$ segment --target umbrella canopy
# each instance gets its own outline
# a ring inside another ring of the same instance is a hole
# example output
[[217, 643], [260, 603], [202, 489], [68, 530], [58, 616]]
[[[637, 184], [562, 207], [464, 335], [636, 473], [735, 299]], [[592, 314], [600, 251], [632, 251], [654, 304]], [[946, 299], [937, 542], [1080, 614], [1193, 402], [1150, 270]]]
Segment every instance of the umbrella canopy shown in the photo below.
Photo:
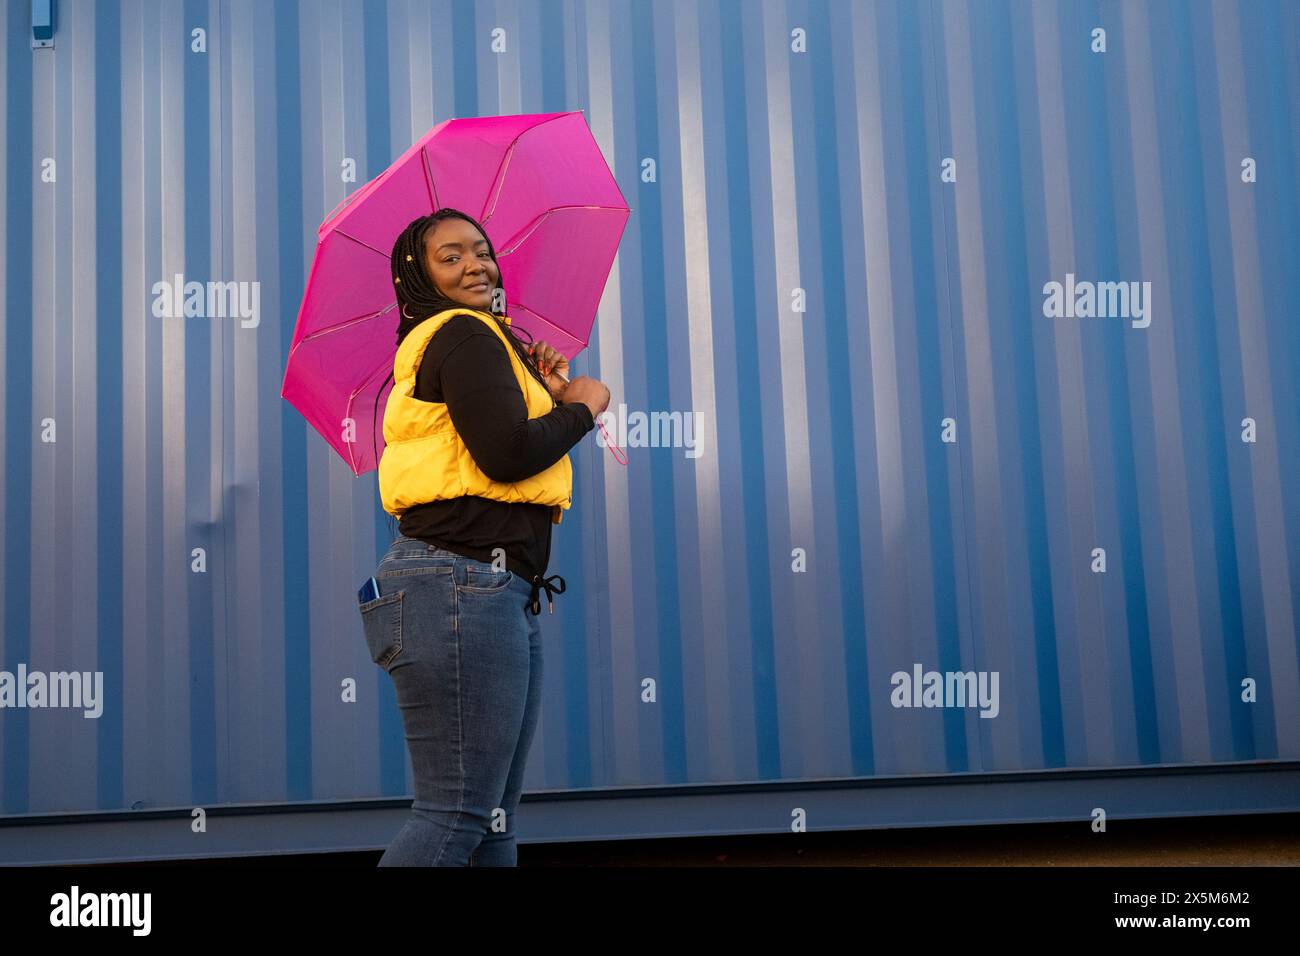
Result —
[[570, 360], [588, 344], [597, 308], [630, 210], [580, 111], [454, 119], [436, 125], [387, 169], [340, 204], [319, 227], [317, 245], [288, 357], [281, 393], [359, 475], [376, 467], [383, 448], [380, 394], [392, 369], [399, 316], [391, 278], [390, 254], [397, 236], [412, 220], [449, 206], [477, 218], [496, 249], [512, 325], [553, 346]]

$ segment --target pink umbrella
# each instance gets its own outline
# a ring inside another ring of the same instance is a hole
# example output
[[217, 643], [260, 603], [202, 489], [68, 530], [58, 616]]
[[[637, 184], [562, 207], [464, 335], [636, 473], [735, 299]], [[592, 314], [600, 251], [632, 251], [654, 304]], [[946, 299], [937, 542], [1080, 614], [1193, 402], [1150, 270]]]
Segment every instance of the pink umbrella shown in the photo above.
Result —
[[380, 394], [392, 370], [399, 317], [391, 279], [390, 254], [397, 235], [413, 220], [447, 206], [466, 211], [480, 222], [494, 245], [511, 300], [506, 307], [513, 326], [549, 343], [570, 360], [588, 344], [599, 301], [630, 210], [580, 111], [456, 119], [438, 124], [387, 169], [337, 206], [318, 229], [318, 241], [287, 361], [281, 393], [359, 475], [377, 467], [383, 446]]

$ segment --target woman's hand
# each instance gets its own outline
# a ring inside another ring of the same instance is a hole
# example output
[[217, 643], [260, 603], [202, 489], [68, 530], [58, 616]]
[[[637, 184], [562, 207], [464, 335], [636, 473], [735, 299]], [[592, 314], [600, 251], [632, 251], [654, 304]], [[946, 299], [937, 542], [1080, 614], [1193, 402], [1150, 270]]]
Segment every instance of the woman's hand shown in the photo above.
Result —
[[593, 420], [597, 419], [607, 408], [610, 400], [610, 391], [603, 383], [587, 376], [577, 376], [568, 386], [564, 399], [565, 404], [583, 403], [587, 405], [591, 411]]
[[528, 346], [528, 351], [542, 376], [553, 399], [558, 401], [567, 387], [568, 361], [559, 351], [543, 341], [538, 341]]

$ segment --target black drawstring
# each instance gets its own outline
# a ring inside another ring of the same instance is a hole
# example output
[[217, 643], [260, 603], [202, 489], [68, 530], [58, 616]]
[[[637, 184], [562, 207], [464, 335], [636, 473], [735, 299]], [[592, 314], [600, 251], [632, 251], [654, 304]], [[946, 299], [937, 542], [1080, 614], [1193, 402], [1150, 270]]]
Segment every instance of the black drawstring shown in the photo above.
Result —
[[[535, 615], [540, 615], [540, 589], [546, 589], [549, 609], [553, 615], [553, 594], [564, 593], [566, 586], [564, 579], [557, 574], [544, 578], [539, 574], [535, 574], [532, 581], [532, 588], [530, 600], [531, 611]], [[552, 583], [558, 581], [558, 586]]]

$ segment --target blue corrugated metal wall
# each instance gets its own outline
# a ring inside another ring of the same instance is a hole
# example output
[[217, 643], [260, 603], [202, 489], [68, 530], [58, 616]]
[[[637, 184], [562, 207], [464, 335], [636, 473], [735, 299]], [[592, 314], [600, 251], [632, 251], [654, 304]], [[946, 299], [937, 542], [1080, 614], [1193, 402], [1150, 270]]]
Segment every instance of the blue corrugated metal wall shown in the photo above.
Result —
[[[570, 584], [545, 626], [547, 691], [526, 790], [1300, 758], [1300, 436], [1300, 193], [1300, 9], [1294, 3], [638, 2], [63, 2], [54, 50], [30, 49], [29, 3], [10, 0], [3, 49], [3, 435], [2, 670], [103, 672], [102, 716], [71, 709], [0, 709], [0, 815], [331, 800], [411, 792], [392, 685], [367, 657], [353, 595], [393, 536], [371, 473], [359, 480], [277, 393], [319, 221], [443, 117], [583, 109], [633, 210], [580, 373], [601, 377], [629, 413], [697, 413], [698, 447], [628, 447], [626, 468], [590, 437], [575, 450], [575, 506], [556, 533], [552, 565]], [[180, 274], [187, 280], [258, 282], [260, 319], [154, 317], [152, 284]], [[998, 672], [999, 709], [894, 707], [891, 674], [922, 670]], [[1148, 319], [1045, 316], [1044, 284], [1149, 281]]]

